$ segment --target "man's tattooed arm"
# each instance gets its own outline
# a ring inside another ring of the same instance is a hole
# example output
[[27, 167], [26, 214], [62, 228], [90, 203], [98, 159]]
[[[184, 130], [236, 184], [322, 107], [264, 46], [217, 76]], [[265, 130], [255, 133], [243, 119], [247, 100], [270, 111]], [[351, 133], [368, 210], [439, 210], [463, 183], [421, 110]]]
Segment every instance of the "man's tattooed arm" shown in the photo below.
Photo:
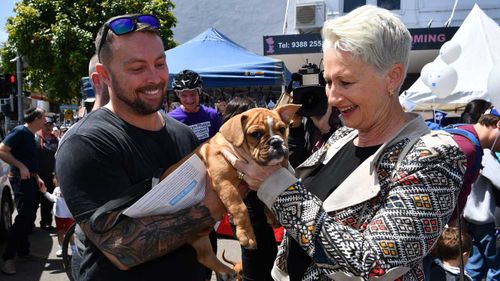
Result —
[[[102, 252], [110, 261], [120, 269], [125, 270], [161, 256], [178, 248], [187, 242], [192, 240], [198, 237], [200, 232], [205, 231], [211, 227], [214, 221], [210, 214], [209, 210], [203, 206], [195, 206], [178, 212], [171, 215], [163, 215], [140, 218], [136, 219], [122, 216], [116, 225], [110, 230], [103, 234], [97, 234], [91, 230], [89, 220], [84, 220], [79, 223], [87, 238], [91, 240]], [[106, 224], [114, 220], [118, 213], [111, 213], [102, 221], [97, 223]]]

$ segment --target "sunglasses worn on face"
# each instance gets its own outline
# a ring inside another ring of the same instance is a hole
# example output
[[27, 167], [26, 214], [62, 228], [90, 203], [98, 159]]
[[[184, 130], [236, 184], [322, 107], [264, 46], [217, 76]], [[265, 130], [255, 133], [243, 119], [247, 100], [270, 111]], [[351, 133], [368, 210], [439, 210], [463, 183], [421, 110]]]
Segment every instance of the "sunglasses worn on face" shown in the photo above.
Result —
[[101, 61], [100, 52], [106, 40], [107, 35], [110, 29], [117, 36], [124, 35], [132, 32], [137, 29], [137, 23], [141, 23], [149, 25], [152, 29], [160, 29], [160, 24], [159, 20], [156, 16], [145, 14], [141, 15], [125, 15], [111, 18], [105, 23], [101, 39], [99, 46], [97, 50], [97, 54], [100, 62]]

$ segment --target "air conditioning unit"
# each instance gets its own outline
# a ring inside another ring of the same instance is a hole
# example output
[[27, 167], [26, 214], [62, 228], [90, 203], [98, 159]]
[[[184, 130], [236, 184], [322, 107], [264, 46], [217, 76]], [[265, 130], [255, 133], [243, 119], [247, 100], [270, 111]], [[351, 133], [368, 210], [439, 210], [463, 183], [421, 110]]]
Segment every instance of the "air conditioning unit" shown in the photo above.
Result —
[[325, 20], [325, 2], [312, 2], [308, 3], [296, 3], [296, 9], [295, 28], [298, 29], [321, 28]]

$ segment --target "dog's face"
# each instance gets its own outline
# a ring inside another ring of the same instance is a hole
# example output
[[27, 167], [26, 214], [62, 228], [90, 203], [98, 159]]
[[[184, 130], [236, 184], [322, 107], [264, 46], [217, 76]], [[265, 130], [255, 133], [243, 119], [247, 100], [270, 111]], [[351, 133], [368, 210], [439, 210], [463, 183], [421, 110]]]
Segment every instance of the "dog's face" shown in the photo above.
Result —
[[288, 158], [288, 150], [287, 146], [288, 128], [293, 115], [300, 107], [299, 105], [287, 104], [274, 110], [270, 110], [262, 108], [254, 108], [235, 116], [227, 121], [221, 128], [220, 131], [226, 139], [233, 145], [244, 150], [247, 153], [258, 163], [262, 165], [274, 165], [282, 162]]

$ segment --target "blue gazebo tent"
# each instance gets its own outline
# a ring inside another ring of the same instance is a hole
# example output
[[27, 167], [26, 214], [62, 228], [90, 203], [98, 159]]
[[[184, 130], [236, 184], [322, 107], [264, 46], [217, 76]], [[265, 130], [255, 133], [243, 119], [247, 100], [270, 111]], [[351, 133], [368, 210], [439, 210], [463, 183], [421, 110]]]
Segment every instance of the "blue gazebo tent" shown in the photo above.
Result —
[[167, 63], [169, 67], [170, 77], [170, 89], [173, 76], [184, 69], [190, 69], [199, 73], [203, 79], [204, 88], [244, 87], [263, 86], [280, 86], [284, 84], [284, 78], [286, 70], [283, 62], [272, 58], [258, 55], [249, 51], [231, 40], [214, 28], [210, 28], [189, 41], [170, 50], [166, 51]]

